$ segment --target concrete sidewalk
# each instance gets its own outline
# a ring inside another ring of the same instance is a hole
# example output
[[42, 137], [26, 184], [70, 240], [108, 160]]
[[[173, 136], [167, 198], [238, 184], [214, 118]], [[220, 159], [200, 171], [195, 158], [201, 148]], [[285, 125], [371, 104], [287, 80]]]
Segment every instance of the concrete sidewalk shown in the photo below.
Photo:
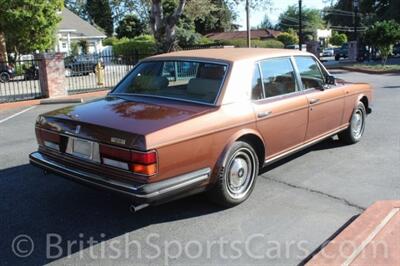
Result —
[[103, 97], [110, 91], [108, 90], [104, 90], [102, 91], [98, 91], [86, 93], [70, 95], [65, 97], [40, 99], [31, 100], [5, 103], [0, 104], [0, 110], [12, 109], [42, 104], [59, 103], [71, 103], [82, 102], [97, 98]]

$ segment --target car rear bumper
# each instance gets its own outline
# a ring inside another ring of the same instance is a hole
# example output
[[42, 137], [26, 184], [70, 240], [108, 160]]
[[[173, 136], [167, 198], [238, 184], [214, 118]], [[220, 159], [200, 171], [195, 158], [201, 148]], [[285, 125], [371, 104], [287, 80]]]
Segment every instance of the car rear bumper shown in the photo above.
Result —
[[29, 155], [30, 163], [45, 170], [67, 178], [77, 182], [123, 194], [133, 198], [134, 201], [140, 203], [154, 203], [162, 201], [167, 201], [187, 194], [193, 191], [204, 189], [204, 186], [210, 175], [210, 168], [206, 168], [202, 169], [182, 175], [170, 178], [169, 179], [153, 183], [133, 185], [84, 171], [78, 169], [74, 169], [61, 163], [56, 161], [40, 152], [34, 152]]

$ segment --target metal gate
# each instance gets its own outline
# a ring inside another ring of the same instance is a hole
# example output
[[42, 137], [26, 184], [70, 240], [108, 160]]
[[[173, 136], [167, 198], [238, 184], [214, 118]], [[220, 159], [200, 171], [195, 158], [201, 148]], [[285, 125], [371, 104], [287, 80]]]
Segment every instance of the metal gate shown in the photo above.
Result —
[[33, 59], [31, 60], [18, 60], [12, 63], [0, 62], [0, 103], [17, 101], [41, 98], [43, 97], [42, 91], [40, 86], [39, 77], [39, 73], [40, 59]]
[[[102, 90], [112, 88], [128, 73], [139, 60], [139, 59], [151, 55], [145, 55], [135, 52], [130, 56], [116, 56], [111, 53], [107, 54], [80, 55], [76, 56], [69, 56], [64, 59], [66, 83], [68, 94], [84, 93], [89, 91]], [[99, 62], [103, 70], [104, 77], [103, 80], [99, 80], [98, 75], [96, 75], [96, 66]]]

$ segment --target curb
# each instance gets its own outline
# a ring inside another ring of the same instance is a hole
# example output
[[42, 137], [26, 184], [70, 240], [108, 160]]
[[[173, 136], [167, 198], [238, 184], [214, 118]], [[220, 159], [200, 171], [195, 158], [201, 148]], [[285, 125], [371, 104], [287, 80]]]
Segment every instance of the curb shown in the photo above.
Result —
[[329, 67], [325, 67], [329, 70], [334, 69], [339, 69], [343, 70], [356, 72], [368, 74], [389, 74], [400, 73], [400, 70], [384, 70], [386, 71], [371, 70], [359, 68], [348, 66], [333, 66]]
[[110, 91], [108, 90], [104, 90], [102, 91], [98, 91], [71, 95], [66, 97], [49, 99], [51, 98], [43, 99], [38, 99], [22, 101], [3, 103], [0, 104], [0, 110], [4, 110], [29, 106], [44, 104], [67, 104], [80, 103], [90, 99], [95, 98], [103, 97]]

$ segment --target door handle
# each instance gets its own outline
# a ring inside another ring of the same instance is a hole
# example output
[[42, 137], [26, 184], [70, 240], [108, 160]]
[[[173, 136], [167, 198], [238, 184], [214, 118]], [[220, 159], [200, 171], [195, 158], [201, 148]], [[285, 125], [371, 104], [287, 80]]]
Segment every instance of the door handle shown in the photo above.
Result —
[[268, 116], [273, 112], [269, 111], [265, 111], [267, 112], [261, 112], [257, 113], [257, 118], [263, 118]]
[[310, 99], [309, 103], [311, 104], [315, 104], [319, 102], [320, 100], [321, 99], [314, 98], [312, 99]]

